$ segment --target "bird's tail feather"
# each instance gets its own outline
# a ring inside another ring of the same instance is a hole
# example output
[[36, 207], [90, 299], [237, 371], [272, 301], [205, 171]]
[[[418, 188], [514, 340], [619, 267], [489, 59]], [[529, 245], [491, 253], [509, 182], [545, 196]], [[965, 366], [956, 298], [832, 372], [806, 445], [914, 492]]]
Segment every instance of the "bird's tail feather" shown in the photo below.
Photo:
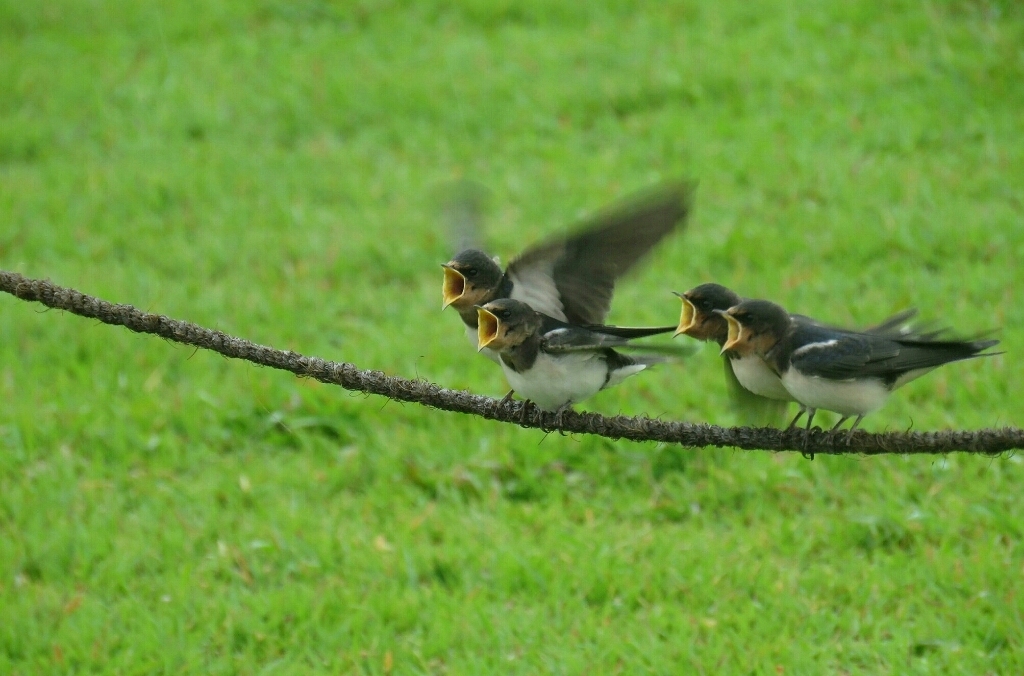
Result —
[[657, 363], [692, 357], [701, 350], [701, 344], [691, 340], [689, 344], [629, 344], [617, 347], [616, 350], [628, 350], [631, 354], [642, 355], [641, 359], [648, 357], [653, 360], [652, 363]]
[[625, 327], [606, 325], [584, 325], [581, 327], [591, 331], [628, 339], [634, 339], [647, 337], [672, 332], [676, 329], [675, 325], [671, 326], [651, 327]]
[[895, 359], [900, 371], [907, 372], [935, 368], [948, 363], [980, 357], [994, 356], [1002, 352], [983, 352], [998, 344], [999, 340], [925, 340], [908, 338], [899, 340], [901, 347], [899, 354]]

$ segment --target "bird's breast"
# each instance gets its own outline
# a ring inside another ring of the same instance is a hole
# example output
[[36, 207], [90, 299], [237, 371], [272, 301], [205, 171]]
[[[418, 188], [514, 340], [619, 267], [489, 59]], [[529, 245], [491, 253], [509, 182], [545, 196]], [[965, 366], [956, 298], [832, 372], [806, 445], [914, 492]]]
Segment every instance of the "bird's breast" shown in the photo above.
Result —
[[730, 364], [737, 381], [747, 390], [757, 395], [771, 399], [785, 401], [790, 401], [794, 398], [783, 385], [779, 378], [765, 362], [762, 358], [756, 355], [750, 355], [730, 360]]
[[845, 416], [864, 415], [881, 407], [884, 403], [889, 391], [882, 380], [875, 378], [866, 378], [843, 380], [835, 380], [803, 374], [795, 368], [791, 368], [782, 375], [782, 383], [797, 401], [807, 406], [840, 413]]
[[510, 386], [521, 396], [532, 401], [544, 410], [554, 410], [567, 403], [581, 401], [595, 394], [604, 387], [608, 373], [607, 363], [597, 354], [592, 352], [568, 353], [555, 356], [541, 351], [531, 368], [518, 372], [502, 362], [503, 370]]

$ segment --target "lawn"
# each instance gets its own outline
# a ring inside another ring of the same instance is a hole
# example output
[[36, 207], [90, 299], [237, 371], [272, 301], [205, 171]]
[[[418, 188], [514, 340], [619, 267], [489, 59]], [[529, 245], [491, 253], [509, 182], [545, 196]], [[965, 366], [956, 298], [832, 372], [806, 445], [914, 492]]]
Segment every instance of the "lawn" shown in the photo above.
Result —
[[[507, 389], [500, 371], [465, 343], [457, 314], [440, 311], [441, 268], [453, 252], [437, 199], [451, 181], [468, 176], [489, 188], [486, 241], [503, 259], [631, 191], [680, 175], [700, 179], [697, 209], [686, 233], [671, 240], [617, 291], [611, 322], [662, 325], [677, 320], [680, 303], [669, 293], [712, 280], [834, 323], [865, 325], [908, 306], [965, 332], [998, 329], [1005, 355], [946, 367], [906, 387], [863, 423], [867, 431], [977, 428], [1024, 424], [1024, 276], [1024, 10], [1014, 0], [836, 3], [772, 0], [559, 3], [536, 0], [279, 0], [129, 3], [97, 0], [38, 3], [0, 0], [0, 267], [267, 344], [496, 396]], [[559, 436], [359, 395], [56, 312], [0, 296], [0, 673], [7, 674], [990, 674], [1024, 674], [1024, 457], [829, 457], [678, 447]], [[720, 424], [736, 423], [714, 349], [661, 368], [594, 397], [584, 409]]]

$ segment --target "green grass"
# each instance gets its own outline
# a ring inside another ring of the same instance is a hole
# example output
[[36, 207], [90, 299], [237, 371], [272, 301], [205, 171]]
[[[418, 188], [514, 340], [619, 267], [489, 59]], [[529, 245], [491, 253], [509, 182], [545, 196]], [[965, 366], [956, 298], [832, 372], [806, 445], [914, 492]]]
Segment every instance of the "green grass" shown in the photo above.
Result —
[[[698, 210], [688, 232], [659, 250], [646, 270], [619, 287], [612, 322], [671, 323], [680, 309], [670, 292], [713, 279], [834, 323], [866, 324], [911, 305], [964, 331], [999, 327], [1007, 355], [948, 367], [909, 385], [864, 424], [867, 430], [977, 428], [1023, 422], [1024, 254], [1024, 11], [1013, 1], [955, 0], [925, 3], [424, 1], [22, 2], [0, 0], [0, 267], [234, 333], [258, 342], [489, 394], [505, 391], [500, 372], [466, 345], [455, 313], [440, 313], [440, 264], [451, 254], [433, 197], [446, 180], [473, 176], [493, 191], [486, 234], [502, 257], [634, 189], [680, 174], [701, 179]], [[0, 673], [663, 674], [1024, 674], [1024, 461], [1019, 457], [827, 458], [565, 438], [357, 395], [4, 298], [0, 298]], [[731, 424], [735, 421], [712, 349], [683, 364], [643, 374], [587, 403], [592, 410]]]

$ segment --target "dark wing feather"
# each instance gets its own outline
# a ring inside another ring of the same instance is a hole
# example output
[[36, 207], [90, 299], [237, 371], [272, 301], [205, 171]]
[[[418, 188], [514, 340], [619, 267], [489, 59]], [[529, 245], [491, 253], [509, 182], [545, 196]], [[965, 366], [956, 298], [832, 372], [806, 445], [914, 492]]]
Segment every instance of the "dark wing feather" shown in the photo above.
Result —
[[483, 232], [484, 216], [489, 198], [489, 192], [485, 186], [469, 179], [462, 179], [439, 186], [436, 192], [438, 203], [442, 216], [442, 220], [448, 227], [452, 251], [459, 252], [469, 249], [485, 250]]
[[913, 328], [909, 323], [918, 313], [917, 308], [909, 308], [890, 317], [878, 324], [863, 330], [865, 333], [893, 337], [909, 335], [913, 332]]
[[549, 293], [548, 289], [555, 288], [558, 297], [555, 301], [563, 308], [566, 320], [574, 324], [601, 324], [608, 313], [616, 279], [631, 269], [659, 242], [684, 222], [691, 209], [694, 184], [686, 182], [677, 182], [640, 194], [588, 219], [570, 237], [553, 240], [526, 251], [509, 265], [508, 272], [522, 283], [534, 283], [538, 293]]
[[543, 333], [541, 340], [541, 350], [550, 353], [558, 353], [582, 351], [594, 351], [609, 348], [626, 346], [629, 339], [621, 337], [589, 330], [581, 327], [567, 325], [563, 325]]
[[981, 356], [990, 356], [994, 353], [982, 355], [983, 351], [998, 344], [999, 340], [975, 341], [941, 340], [899, 340], [901, 347], [899, 356], [882, 365], [891, 380], [903, 374], [911, 371], [934, 368], [949, 363]]
[[[919, 313], [914, 307], [893, 315], [876, 325], [863, 329], [864, 333], [879, 335], [895, 338], [912, 335], [916, 335], [915, 328], [908, 322]], [[812, 325], [840, 332], [850, 332], [850, 330], [837, 326], [821, 322], [805, 315], [797, 314], [791, 314], [791, 318], [800, 325]]]
[[829, 331], [826, 335], [815, 341], [804, 343], [793, 352], [790, 358], [790, 365], [806, 375], [838, 380], [843, 380], [861, 376], [872, 375], [872, 367], [885, 362], [899, 355], [899, 344], [883, 337], [876, 337], [866, 334], [842, 333]]
[[604, 333], [629, 339], [634, 339], [667, 333], [675, 331], [676, 326], [650, 327], [625, 327], [597, 324], [599, 325], [584, 325], [582, 328], [597, 332]]
[[801, 340], [796, 344], [802, 345], [791, 354], [790, 364], [804, 374], [837, 380], [866, 377], [875, 377], [891, 382], [907, 372], [938, 367], [944, 364], [977, 356], [984, 350], [998, 343], [994, 341], [923, 340], [916, 338], [891, 338], [884, 335], [834, 331], [821, 327], [803, 327]]

